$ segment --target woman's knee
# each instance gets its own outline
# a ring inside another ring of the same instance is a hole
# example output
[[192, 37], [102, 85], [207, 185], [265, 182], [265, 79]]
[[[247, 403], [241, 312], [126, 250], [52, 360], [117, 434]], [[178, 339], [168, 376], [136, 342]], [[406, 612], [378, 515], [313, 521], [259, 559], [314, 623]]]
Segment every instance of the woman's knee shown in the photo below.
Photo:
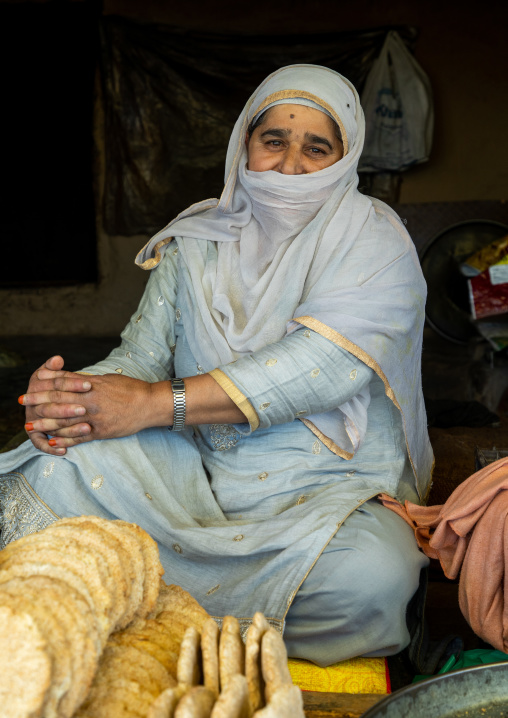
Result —
[[354, 615], [382, 613], [404, 613], [407, 604], [417, 589], [421, 570], [429, 561], [419, 550], [411, 530], [397, 515], [384, 516], [386, 509], [382, 506], [380, 517], [377, 505], [373, 511], [359, 512], [343, 526], [320, 557], [298, 592], [296, 602], [314, 606], [322, 613], [342, 617], [347, 614]]
[[362, 576], [362, 588], [357, 597], [358, 607], [362, 606], [368, 611], [372, 611], [375, 606], [383, 606], [383, 612], [404, 610], [407, 604], [418, 587], [420, 572], [422, 567], [426, 561], [425, 556], [423, 562], [416, 556], [411, 555], [412, 551], [393, 552], [388, 545], [378, 545], [355, 553], [351, 558], [351, 563], [349, 570], [352, 574]]

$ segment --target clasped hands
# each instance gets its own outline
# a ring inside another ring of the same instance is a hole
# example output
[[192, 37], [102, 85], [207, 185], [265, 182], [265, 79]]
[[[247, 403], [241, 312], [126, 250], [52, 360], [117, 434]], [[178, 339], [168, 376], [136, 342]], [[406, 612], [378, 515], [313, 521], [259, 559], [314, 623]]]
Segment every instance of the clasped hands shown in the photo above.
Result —
[[95, 375], [89, 376], [63, 370], [64, 362], [62, 356], [53, 356], [31, 376], [27, 392], [17, 400], [26, 407], [26, 429], [30, 439], [36, 448], [53, 455], [64, 455], [68, 447], [92, 440], [122, 437], [134, 434], [147, 427], [157, 425], [157, 418], [154, 414], [154, 399], [162, 382], [154, 384], [118, 374]]

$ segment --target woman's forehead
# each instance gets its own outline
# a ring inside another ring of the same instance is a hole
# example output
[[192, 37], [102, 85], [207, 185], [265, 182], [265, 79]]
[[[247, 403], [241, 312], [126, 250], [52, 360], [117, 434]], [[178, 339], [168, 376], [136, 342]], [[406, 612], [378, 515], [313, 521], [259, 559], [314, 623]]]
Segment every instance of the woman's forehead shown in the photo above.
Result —
[[285, 128], [291, 128], [291, 126], [303, 124], [315, 129], [319, 128], [322, 131], [334, 132], [334, 122], [326, 113], [320, 110], [303, 105], [295, 104], [278, 104], [266, 109], [261, 126], [265, 131], [268, 125], [278, 125], [282, 123]]

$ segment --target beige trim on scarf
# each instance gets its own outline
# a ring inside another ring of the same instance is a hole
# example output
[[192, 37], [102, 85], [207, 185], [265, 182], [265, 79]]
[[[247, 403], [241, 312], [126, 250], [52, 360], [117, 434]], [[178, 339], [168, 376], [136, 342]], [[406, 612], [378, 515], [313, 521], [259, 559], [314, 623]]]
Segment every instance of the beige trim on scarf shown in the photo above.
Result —
[[407, 452], [415, 477], [417, 477], [417, 473], [413, 461], [407, 439], [407, 431], [405, 417], [400, 405], [390, 385], [386, 376], [377, 362], [369, 355], [359, 347], [342, 335], [313, 317], [307, 316], [303, 316], [293, 319], [293, 321], [314, 331], [323, 336], [355, 356], [372, 369], [379, 377], [383, 382], [385, 389], [386, 396], [392, 401], [396, 408], [400, 411], [403, 423]]
[[[150, 270], [154, 268], [160, 263], [162, 256], [160, 249], [174, 240], [175, 236], [170, 236], [157, 242], [150, 251], [155, 255], [142, 262], [139, 260], [154, 238], [153, 236], [137, 254], [135, 260], [136, 265], [145, 270]], [[197, 203], [192, 203], [184, 212], [180, 213], [176, 219], [183, 218], [217, 206], [219, 200], [216, 198], [211, 198]], [[162, 232], [174, 222], [172, 221], [164, 228], [158, 232], [156, 236]]]
[[346, 450], [342, 449], [334, 442], [328, 437], [319, 430], [310, 420], [306, 419], [300, 419], [311, 432], [318, 437], [321, 442], [331, 451], [335, 454], [346, 460], [350, 460], [354, 457], [354, 453], [347, 452]]
[[[160, 263], [162, 256], [160, 250], [162, 247], [168, 244], [173, 241], [174, 237], [167, 237], [157, 242], [153, 248], [153, 252], [154, 256], [149, 258], [142, 263], [138, 265], [141, 269], [146, 270], [150, 270], [156, 267]], [[141, 254], [146, 246], [137, 255]]]
[[318, 320], [308, 316], [303, 316], [291, 320], [310, 329], [323, 336], [355, 356], [368, 366], [373, 369], [383, 382], [386, 394], [392, 401], [398, 410], [402, 412], [401, 408], [389, 383], [386, 376], [377, 362], [359, 347], [342, 335], [329, 327]]

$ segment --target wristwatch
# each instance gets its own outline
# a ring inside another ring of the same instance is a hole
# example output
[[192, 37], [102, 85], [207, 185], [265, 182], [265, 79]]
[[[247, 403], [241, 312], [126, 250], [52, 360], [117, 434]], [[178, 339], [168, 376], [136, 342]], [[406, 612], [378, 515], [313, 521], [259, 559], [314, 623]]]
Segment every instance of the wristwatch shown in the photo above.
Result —
[[174, 397], [174, 417], [172, 426], [167, 428], [171, 431], [180, 431], [184, 429], [186, 412], [185, 387], [184, 381], [178, 377], [170, 380]]

